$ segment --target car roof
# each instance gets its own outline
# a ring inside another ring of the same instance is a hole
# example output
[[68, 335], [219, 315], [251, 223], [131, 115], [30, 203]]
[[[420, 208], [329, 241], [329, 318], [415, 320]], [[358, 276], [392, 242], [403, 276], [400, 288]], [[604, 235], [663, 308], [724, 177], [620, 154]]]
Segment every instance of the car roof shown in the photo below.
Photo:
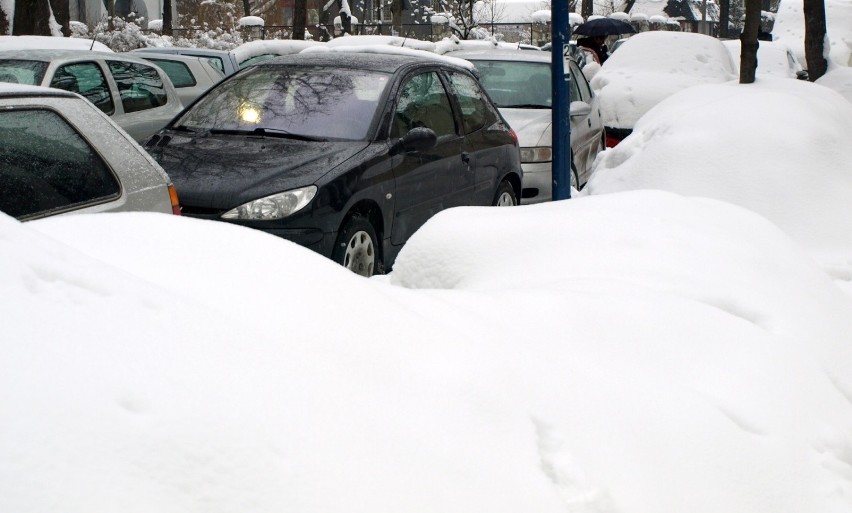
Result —
[[413, 54], [417, 50], [413, 50], [407, 54], [334, 51], [310, 52], [278, 57], [255, 65], [260, 67], [274, 65], [309, 65], [348, 68], [354, 68], [382, 72], [393, 73], [407, 66], [422, 65], [440, 65], [460, 69], [467, 69], [446, 59], [442, 59], [440, 55], [427, 53], [422, 56]]
[[0, 58], [7, 59], [33, 60], [46, 62], [65, 59], [72, 60], [83, 58], [113, 60], [122, 60], [144, 64], [146, 61], [125, 53], [103, 52], [83, 50], [75, 50], [35, 49], [33, 50], [0, 50]]
[[449, 52], [446, 55], [468, 60], [491, 60], [510, 61], [551, 63], [551, 54], [547, 52], [532, 52], [527, 50], [517, 49], [486, 49], [467, 50], [460, 50]]
[[21, 97], [64, 97], [77, 98], [76, 94], [60, 89], [30, 85], [12, 83], [0, 82], [0, 98]]

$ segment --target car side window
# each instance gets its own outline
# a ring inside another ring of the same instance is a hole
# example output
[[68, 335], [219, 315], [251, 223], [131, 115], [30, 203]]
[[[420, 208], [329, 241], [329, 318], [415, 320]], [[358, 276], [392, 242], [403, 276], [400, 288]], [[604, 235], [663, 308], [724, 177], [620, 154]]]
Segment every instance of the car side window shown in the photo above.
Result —
[[62, 89], [80, 94], [108, 115], [112, 115], [115, 109], [109, 87], [104, 74], [99, 66], [94, 62], [82, 62], [62, 66], [58, 68], [51, 81], [50, 87]]
[[195, 86], [197, 82], [189, 68], [185, 63], [176, 61], [161, 59], [145, 58], [160, 67], [166, 74], [176, 88], [191, 87]]
[[97, 203], [119, 197], [120, 186], [114, 174], [95, 151], [79, 133], [56, 112], [46, 109], [0, 110], [0, 139], [3, 143], [0, 147], [0, 211], [20, 219], [44, 213]]
[[449, 73], [449, 79], [462, 112], [464, 131], [465, 134], [469, 134], [478, 130], [497, 119], [485, 99], [485, 95], [480, 86], [472, 77], [459, 73]]
[[587, 103], [591, 103], [592, 93], [589, 85], [585, 77], [579, 67], [574, 62], [570, 62], [570, 69], [572, 81], [572, 84], [576, 83], [577, 92], [573, 90], [575, 86], [572, 86], [571, 96], [572, 95], [571, 101], [575, 101], [579, 99]]
[[108, 60], [109, 69], [117, 84], [124, 111], [130, 113], [159, 107], [167, 103], [167, 97], [164, 84], [158, 72], [153, 67], [131, 62]]
[[391, 137], [404, 137], [412, 128], [425, 127], [432, 129], [438, 137], [457, 134], [456, 127], [449, 98], [437, 72], [427, 72], [415, 75], [407, 80], [401, 90], [395, 111], [391, 133]]

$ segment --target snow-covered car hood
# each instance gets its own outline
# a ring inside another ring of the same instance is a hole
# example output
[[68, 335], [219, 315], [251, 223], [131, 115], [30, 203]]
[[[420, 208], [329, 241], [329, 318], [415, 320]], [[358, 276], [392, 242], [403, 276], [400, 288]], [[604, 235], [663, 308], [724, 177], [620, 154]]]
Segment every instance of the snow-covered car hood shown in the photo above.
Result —
[[544, 108], [539, 109], [499, 108], [500, 112], [518, 136], [520, 147], [550, 146], [552, 137], [551, 133], [552, 115], [551, 109]]

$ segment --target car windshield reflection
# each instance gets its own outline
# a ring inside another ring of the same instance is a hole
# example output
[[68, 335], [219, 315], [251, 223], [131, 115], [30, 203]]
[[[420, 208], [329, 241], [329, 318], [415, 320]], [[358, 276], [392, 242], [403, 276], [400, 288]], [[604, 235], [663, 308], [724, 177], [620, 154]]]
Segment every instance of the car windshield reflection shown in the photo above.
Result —
[[362, 140], [366, 138], [370, 127], [390, 78], [389, 74], [356, 70], [338, 70], [267, 66], [260, 65], [252, 68], [220, 85], [176, 121], [175, 128], [199, 131], [273, 135], [312, 140]]

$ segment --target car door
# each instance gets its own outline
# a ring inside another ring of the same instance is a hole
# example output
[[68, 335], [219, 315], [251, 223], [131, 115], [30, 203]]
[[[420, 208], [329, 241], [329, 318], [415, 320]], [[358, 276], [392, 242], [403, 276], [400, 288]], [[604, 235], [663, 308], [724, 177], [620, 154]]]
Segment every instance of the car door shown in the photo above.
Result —
[[106, 66], [119, 95], [120, 111], [114, 115], [114, 120], [137, 141], [143, 141], [164, 127], [183, 108], [170, 82], [166, 85], [166, 80], [155, 67], [139, 63], [122, 60], [106, 59]]
[[414, 72], [403, 80], [398, 94], [390, 132], [392, 139], [404, 137], [412, 128], [423, 127], [432, 129], [438, 138], [435, 148], [423, 151], [408, 151], [394, 169], [395, 187], [395, 210], [391, 235], [393, 245], [401, 245], [427, 220], [436, 213], [454, 204], [453, 195], [457, 176], [466, 171], [467, 165], [462, 159], [463, 138], [460, 134], [447, 92], [437, 70]]
[[58, 65], [52, 75], [46, 78], [50, 81], [44, 85], [77, 93], [85, 98], [107, 115], [112, 116], [116, 111], [115, 99], [112, 92], [104, 70], [96, 61], [82, 61]]
[[590, 174], [592, 165], [597, 154], [603, 146], [602, 138], [603, 128], [598, 106], [593, 93], [584, 75], [575, 62], [569, 61], [571, 77], [571, 87], [570, 94], [572, 103], [579, 101], [584, 103], [589, 107], [581, 112], [575, 107], [570, 118], [571, 128], [571, 145], [578, 174], [579, 184], [585, 184]]
[[506, 141], [499, 138], [506, 133], [489, 131], [488, 128], [502, 119], [494, 106], [486, 99], [486, 95], [479, 84], [473, 77], [463, 73], [454, 71], [446, 73], [461, 117], [464, 139], [463, 147], [465, 163], [465, 171], [454, 176], [457, 199], [455, 203], [470, 205], [491, 205], [498, 184], [501, 178]]

